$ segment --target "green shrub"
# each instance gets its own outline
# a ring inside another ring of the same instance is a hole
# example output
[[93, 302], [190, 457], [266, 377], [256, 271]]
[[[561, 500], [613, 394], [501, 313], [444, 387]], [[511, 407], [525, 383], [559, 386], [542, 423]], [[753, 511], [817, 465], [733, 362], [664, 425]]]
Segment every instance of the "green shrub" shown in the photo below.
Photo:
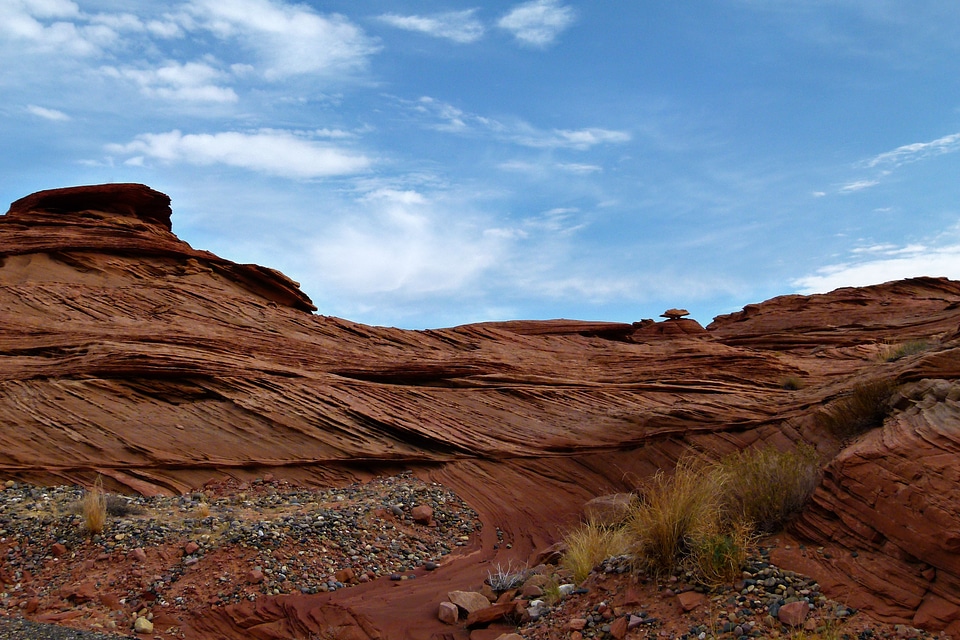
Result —
[[828, 431], [838, 438], [843, 439], [855, 436], [881, 426], [892, 410], [891, 400], [898, 387], [894, 381], [881, 379], [856, 385], [850, 393], [836, 401], [830, 406], [818, 412], [815, 416], [817, 426]]
[[752, 538], [750, 528], [744, 524], [725, 528], [713, 533], [706, 533], [696, 539], [688, 560], [688, 565], [700, 581], [714, 585], [734, 580], [739, 576], [748, 556], [748, 549]]

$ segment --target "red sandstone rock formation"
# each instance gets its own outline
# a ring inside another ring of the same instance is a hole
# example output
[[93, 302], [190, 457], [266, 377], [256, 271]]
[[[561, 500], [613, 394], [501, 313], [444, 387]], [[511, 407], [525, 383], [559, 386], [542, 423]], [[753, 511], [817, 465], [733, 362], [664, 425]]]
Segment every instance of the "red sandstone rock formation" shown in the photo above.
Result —
[[[104, 185], [42, 192], [15, 202], [0, 225], [0, 476], [42, 482], [86, 482], [100, 472], [116, 486], [144, 493], [185, 491], [219, 475], [251, 478], [267, 472], [306, 483], [338, 482], [403, 467], [450, 486], [478, 510], [486, 525], [478, 545], [439, 571], [396, 590], [373, 582], [330, 595], [280, 597], [199, 613], [183, 627], [191, 638], [273, 637], [283, 629], [317, 633], [322, 623], [352, 624], [357, 637], [423, 637], [452, 631], [436, 619], [436, 602], [474, 580], [480, 560], [526, 560], [577, 518], [582, 503], [597, 494], [626, 490], [659, 468], [670, 469], [690, 446], [715, 457], [757, 443], [786, 448], [799, 439], [812, 442], [830, 457], [825, 480], [792, 532], [807, 541], [847, 551], [829, 558], [793, 557], [827, 585], [887, 618], [956, 631], [960, 623], [960, 565], [956, 564], [960, 515], [958, 409], [960, 282], [922, 278], [816, 296], [784, 296], [717, 319], [706, 330], [687, 318], [635, 325], [568, 321], [487, 323], [425, 332], [372, 327], [320, 315], [293, 281], [268, 268], [233, 263], [182, 243], [171, 231], [168, 198], [142, 185]], [[842, 444], [816, 429], [812, 414], [860, 381], [882, 376], [908, 383], [905, 397], [883, 428]], [[918, 338], [930, 341], [928, 350], [892, 363], [878, 357], [886, 345]], [[513, 544], [494, 550], [498, 527]], [[783, 389], [787, 377], [803, 382], [800, 391]]]

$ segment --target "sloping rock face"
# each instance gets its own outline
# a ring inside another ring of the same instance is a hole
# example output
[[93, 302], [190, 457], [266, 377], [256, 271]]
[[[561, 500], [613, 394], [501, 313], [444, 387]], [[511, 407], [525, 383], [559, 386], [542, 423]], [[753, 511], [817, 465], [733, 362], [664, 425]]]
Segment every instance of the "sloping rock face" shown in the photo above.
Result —
[[[628, 491], [658, 469], [671, 469], [690, 447], [713, 456], [764, 443], [784, 449], [801, 440], [815, 444], [829, 460], [824, 483], [791, 533], [809, 542], [847, 549], [832, 560], [794, 558], [847, 598], [851, 593], [888, 619], [953, 629], [960, 621], [956, 532], [960, 530], [956, 380], [960, 375], [960, 282], [923, 278], [817, 296], [778, 298], [717, 319], [705, 330], [692, 320], [629, 324], [569, 321], [486, 323], [425, 332], [372, 327], [311, 313], [315, 307], [291, 280], [271, 269], [234, 263], [188, 246], [171, 232], [169, 198], [142, 185], [104, 185], [42, 192], [15, 202], [0, 227], [0, 477], [47, 483], [89, 483], [99, 472], [116, 488], [148, 494], [185, 492], [217, 476], [250, 479], [266, 473], [307, 484], [345, 482], [403, 468], [452, 487], [478, 511], [485, 524], [477, 546], [439, 571], [396, 590], [375, 582], [323, 596], [284, 597], [200, 612], [182, 627], [189, 638], [270, 637], [280, 622], [305, 634], [320, 632], [324, 624], [353, 625], [356, 637], [429, 637], [435, 633], [457, 633], [436, 620], [435, 604], [476, 578], [480, 561], [524, 561], [579, 517], [580, 505], [596, 495]], [[890, 377], [906, 384], [905, 395], [885, 427], [843, 444], [818, 430], [812, 414], [861, 380]], [[889, 344], [920, 338], [930, 342], [926, 350], [891, 363], [879, 357]], [[513, 547], [498, 546], [498, 529]]]

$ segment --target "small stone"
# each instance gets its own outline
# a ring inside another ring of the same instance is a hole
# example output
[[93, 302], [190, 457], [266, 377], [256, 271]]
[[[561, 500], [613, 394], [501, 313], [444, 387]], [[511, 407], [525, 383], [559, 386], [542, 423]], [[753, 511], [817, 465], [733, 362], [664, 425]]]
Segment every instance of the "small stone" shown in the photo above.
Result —
[[246, 581], [250, 584], [259, 584], [264, 581], [265, 577], [261, 569], [252, 569], [248, 571], [245, 577]]
[[185, 544], [184, 549], [184, 554], [189, 555], [196, 553], [200, 548], [198, 544], [192, 541], [190, 541]]
[[426, 571], [433, 571], [437, 569], [438, 568], [438, 564], [432, 561], [426, 561], [423, 566]]
[[139, 634], [148, 634], [153, 633], [154, 627], [153, 623], [145, 617], [141, 616], [136, 619], [134, 626], [134, 631]]
[[129, 558], [137, 562], [144, 562], [146, 559], [146, 554], [143, 548], [138, 547], [130, 551], [128, 555]]
[[584, 629], [587, 625], [587, 620], [583, 618], [570, 618], [566, 623], [563, 628], [568, 631], [580, 631]]
[[706, 595], [691, 591], [687, 591], [677, 595], [677, 598], [681, 606], [685, 612], [689, 612], [695, 609], [707, 601]]
[[439, 606], [438, 615], [438, 619], [443, 623], [452, 625], [457, 623], [459, 619], [459, 609], [457, 605], [451, 602], [441, 602]]
[[809, 606], [807, 602], [803, 601], [797, 601], [785, 604], [779, 608], [777, 615], [778, 619], [784, 624], [793, 627], [801, 626], [809, 613]]
[[427, 525], [433, 520], [434, 511], [429, 505], [419, 505], [411, 510], [411, 518], [417, 523]]
[[625, 637], [628, 630], [628, 626], [629, 622], [627, 617], [618, 617], [610, 626], [609, 634], [617, 640], [621, 640]]
[[67, 548], [63, 544], [58, 542], [51, 546], [51, 553], [56, 557], [60, 557], [67, 553]]

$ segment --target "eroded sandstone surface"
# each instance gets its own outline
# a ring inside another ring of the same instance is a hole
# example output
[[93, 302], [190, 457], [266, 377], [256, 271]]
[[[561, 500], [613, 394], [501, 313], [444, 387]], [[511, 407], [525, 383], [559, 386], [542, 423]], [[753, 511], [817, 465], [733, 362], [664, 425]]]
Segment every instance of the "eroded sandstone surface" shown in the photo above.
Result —
[[[851, 602], [887, 619], [960, 633], [960, 406], [960, 283], [938, 278], [920, 278], [820, 295], [780, 297], [716, 319], [706, 329], [687, 317], [630, 324], [561, 320], [484, 323], [421, 332], [369, 326], [313, 313], [315, 306], [291, 279], [266, 267], [237, 264], [189, 246], [172, 233], [169, 198], [143, 185], [102, 185], [41, 192], [15, 202], [0, 223], [0, 477], [39, 483], [89, 483], [100, 473], [112, 488], [147, 495], [184, 493], [213, 479], [249, 480], [267, 474], [306, 485], [345, 483], [406, 469], [451, 488], [478, 512], [485, 526], [478, 539], [440, 570], [401, 588], [375, 581], [333, 594], [272, 597], [198, 612], [183, 627], [190, 638], [278, 637], [279, 628], [314, 634], [335, 619], [353, 627], [356, 637], [428, 638], [435, 633], [462, 633], [436, 621], [435, 602], [474, 578], [485, 562], [526, 561], [578, 518], [582, 503], [596, 495], [626, 490], [659, 469], [669, 470], [690, 448], [715, 456], [762, 443], [784, 448], [802, 440], [815, 444], [825, 457], [825, 480], [788, 536], [836, 552], [778, 557], [781, 567], [793, 563]], [[818, 429], [814, 414], [862, 381], [883, 378], [903, 383], [902, 400], [882, 428], [842, 443]], [[924, 349], [895, 361], [882, 357], [895, 345], [923, 339]]]

